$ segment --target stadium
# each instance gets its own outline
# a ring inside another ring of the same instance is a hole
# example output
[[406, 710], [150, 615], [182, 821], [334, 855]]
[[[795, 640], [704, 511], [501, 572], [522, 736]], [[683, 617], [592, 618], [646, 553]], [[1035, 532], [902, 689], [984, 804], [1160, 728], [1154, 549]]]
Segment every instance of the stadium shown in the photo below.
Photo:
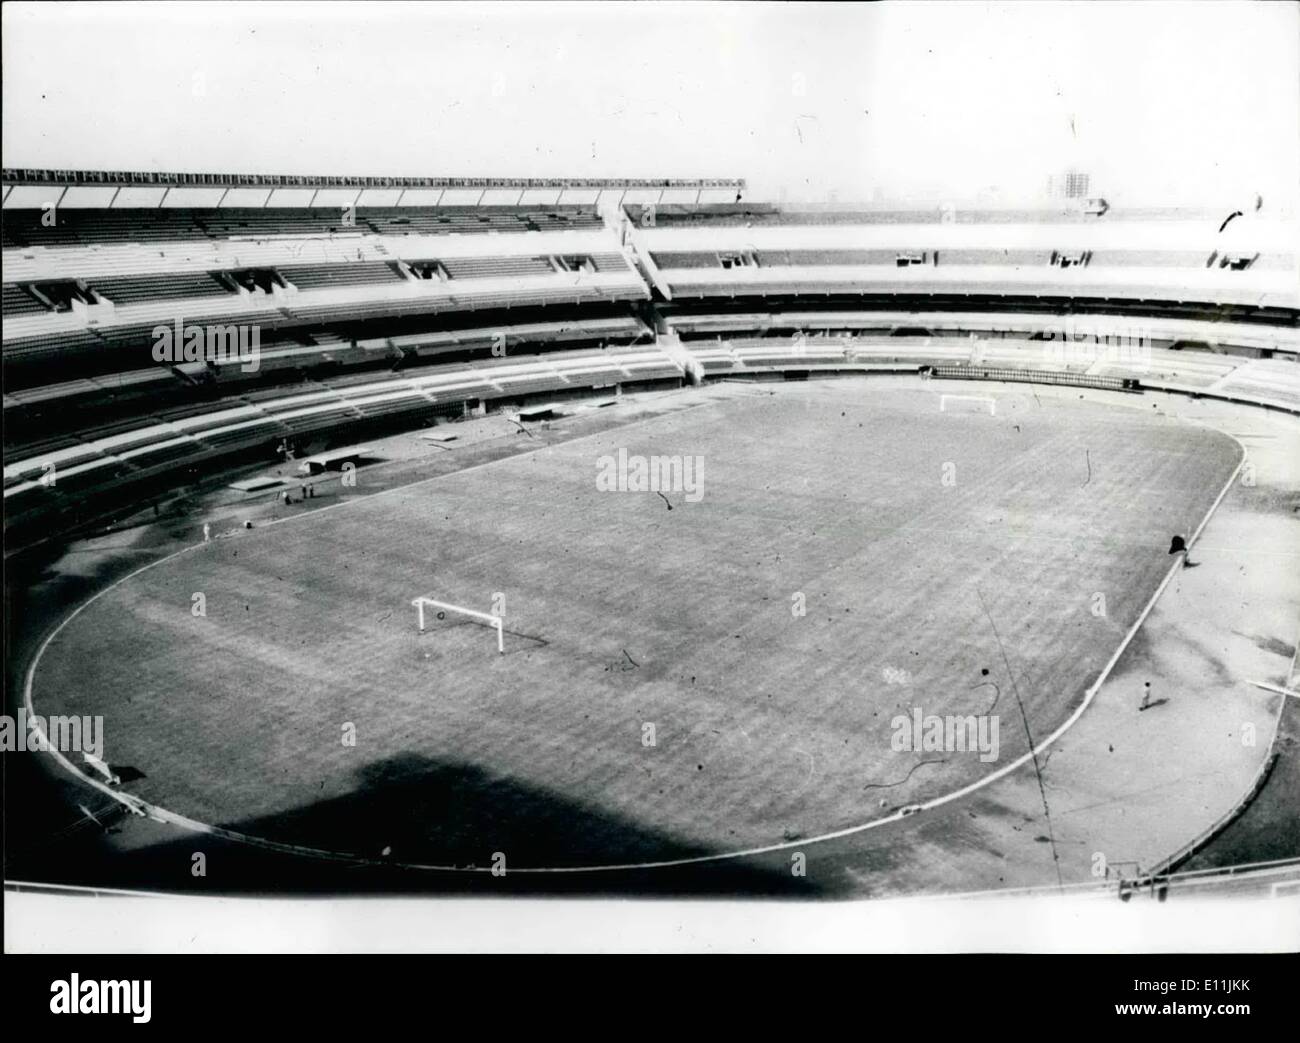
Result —
[[[299, 1033], [318, 1009], [375, 1023], [432, 1000], [427, 969], [406, 989], [387, 961], [288, 989], [279, 974], [222, 976], [149, 953], [780, 951], [1204, 954], [1197, 963], [1115, 961], [1018, 990], [1049, 1017], [1259, 1014], [1281, 996], [1255, 956], [1296, 948], [1300, 873], [1300, 6], [1209, 3], [700, 3], [50, 2], [5, 4], [0, 219], [0, 380], [3, 392], [5, 709], [0, 714], [6, 952], [89, 955], [9, 977], [16, 1009], [157, 1019], [283, 1009]], [[939, 972], [959, 1019], [1003, 998], [1008, 959]], [[878, 993], [919, 995], [915, 966], [884, 958], [871, 969]]]
[[[7, 878], [131, 889], [749, 894], [838, 898], [1033, 892], [1179, 895], [1292, 887], [1300, 869], [1294, 756], [1300, 488], [1300, 259], [1295, 218], [1263, 209], [1123, 208], [1075, 183], [1049, 206], [793, 204], [751, 200], [743, 178], [605, 179], [375, 177], [9, 169], [3, 170], [3, 332], [8, 711], [49, 749], [9, 771]], [[102, 722], [94, 751], [51, 736]], [[197, 850], [220, 872], [195, 872]]]

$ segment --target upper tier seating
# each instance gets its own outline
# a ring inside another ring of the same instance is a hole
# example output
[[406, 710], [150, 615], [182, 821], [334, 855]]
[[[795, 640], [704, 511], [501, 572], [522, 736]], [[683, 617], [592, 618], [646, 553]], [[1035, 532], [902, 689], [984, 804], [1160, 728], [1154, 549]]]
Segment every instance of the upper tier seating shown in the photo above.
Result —
[[328, 264], [282, 267], [277, 269], [288, 283], [301, 289], [312, 289], [342, 286], [388, 284], [404, 282], [403, 277], [388, 264], [373, 262], [352, 264]]
[[722, 266], [717, 251], [656, 251], [651, 254], [653, 262], [662, 269], [705, 268], [717, 268]]
[[603, 220], [591, 207], [559, 206], [540, 209], [536, 207], [481, 207], [464, 206], [435, 208], [391, 208], [384, 210], [358, 210], [358, 220], [363, 219], [376, 234], [385, 235], [417, 234], [432, 235], [494, 232], [513, 233], [533, 231], [597, 230], [603, 227]]
[[891, 212], [870, 209], [851, 212], [785, 210], [759, 205], [629, 206], [623, 229], [660, 291], [670, 299], [793, 296], [835, 297], [933, 294], [1087, 300], [1128, 299], [1149, 302], [1300, 308], [1296, 277], [1296, 223], [1284, 211], [1256, 215], [1222, 228], [1224, 215], [1195, 209], [1117, 210], [1098, 215], [1078, 210], [1003, 211], [934, 209]]
[[[757, 267], [897, 266], [901, 251], [877, 249], [759, 249], [751, 252]], [[946, 249], [924, 255], [926, 260], [945, 267], [964, 266], [990, 266], [1036, 268], [1049, 268], [1060, 255], [1048, 249]], [[1088, 252], [1086, 268], [1205, 268], [1206, 255], [1193, 251], [1151, 250], [1107, 250]], [[655, 264], [662, 269], [724, 268], [725, 251], [656, 251], [651, 254]], [[1250, 267], [1252, 271], [1289, 269], [1293, 259], [1285, 254], [1274, 252], [1256, 256]]]
[[453, 279], [499, 278], [555, 274], [555, 269], [547, 257], [481, 257], [446, 260], [442, 264]]
[[179, 209], [86, 209], [62, 208], [54, 212], [53, 225], [46, 224], [45, 211], [22, 209], [4, 210], [2, 244], [5, 249], [39, 246], [76, 246], [93, 244], [198, 239], [207, 236], [195, 222], [192, 211]]
[[207, 239], [377, 234], [382, 235], [431, 235], [600, 229], [605, 225], [592, 207], [571, 206], [537, 207], [486, 207], [460, 206], [440, 208], [422, 207], [357, 208], [349, 214], [343, 208], [87, 209], [64, 208], [55, 212], [55, 224], [45, 224], [42, 210], [16, 209], [3, 211], [3, 248], [14, 248]]
[[[850, 211], [781, 209], [773, 204], [753, 203], [725, 204], [628, 204], [623, 207], [629, 219], [638, 227], [733, 227], [898, 224], [1011, 224], [1031, 222], [1097, 222], [1100, 216], [1077, 207], [1026, 209], [1001, 209], [939, 206], [907, 209], [861, 208]], [[1220, 220], [1224, 215], [1200, 209], [1147, 208], [1109, 209], [1104, 220]]]
[[101, 277], [88, 280], [89, 286], [99, 297], [120, 305], [155, 301], [224, 296], [234, 292], [215, 279], [211, 273], [200, 272], [163, 275]]

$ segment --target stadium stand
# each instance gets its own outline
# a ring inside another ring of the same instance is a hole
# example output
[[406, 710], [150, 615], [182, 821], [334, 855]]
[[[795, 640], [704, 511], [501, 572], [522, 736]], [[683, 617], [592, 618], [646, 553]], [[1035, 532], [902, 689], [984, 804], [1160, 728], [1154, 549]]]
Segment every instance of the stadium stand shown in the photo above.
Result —
[[[486, 402], [519, 403], [560, 392], [717, 379], [802, 377], [817, 373], [911, 372], [1210, 395], [1300, 413], [1300, 331], [1295, 238], [1268, 232], [1247, 252], [1220, 252], [1204, 230], [1217, 215], [1191, 211], [810, 211], [752, 204], [630, 205], [604, 217], [593, 205], [66, 209], [51, 226], [40, 209], [5, 209], [3, 319], [6, 537], [19, 548], [191, 479], [213, 463], [270, 459], [285, 436], [400, 428]], [[155, 327], [178, 321], [209, 326], [231, 324], [259, 331], [258, 364], [250, 369], [235, 358], [154, 359]], [[1139, 355], [1097, 349], [1137, 338]]]
[[624, 208], [626, 235], [662, 295], [671, 300], [788, 296], [934, 295], [1038, 299], [1158, 301], [1170, 306], [1190, 303], [1295, 309], [1296, 281], [1295, 222], [1255, 222], [1242, 242], [1227, 243], [1219, 234], [1223, 216], [1196, 210], [1109, 210], [1102, 216], [1081, 209], [1040, 211], [804, 211], [752, 206], [628, 206]]
[[315, 289], [332, 287], [399, 283], [405, 280], [392, 266], [380, 263], [367, 264], [297, 266], [280, 268], [279, 272], [289, 285], [302, 289]]
[[2, 310], [4, 315], [9, 316], [44, 314], [50, 310], [49, 306], [30, 294], [20, 286], [8, 284], [3, 284]]
[[630, 221], [639, 227], [715, 227], [848, 226], [892, 224], [914, 225], [967, 224], [983, 226], [1000, 224], [1059, 223], [1096, 223], [1103, 215], [1108, 222], [1123, 221], [1171, 222], [1212, 221], [1217, 226], [1225, 215], [1214, 209], [1153, 207], [1109, 208], [1099, 215], [1094, 208], [1078, 205], [1033, 209], [1000, 207], [939, 205], [926, 208], [902, 209], [887, 205], [851, 209], [782, 207], [766, 203], [717, 203], [707, 204], [653, 203], [628, 203], [624, 209]]
[[169, 276], [129, 276], [98, 278], [90, 279], [90, 289], [101, 299], [108, 300], [116, 304], [125, 304], [152, 301], [225, 296], [233, 292], [232, 288], [222, 284], [210, 273], [183, 273]]
[[503, 278], [522, 276], [554, 274], [556, 269], [547, 257], [486, 257], [449, 260], [443, 263], [452, 279]]
[[604, 220], [592, 208], [575, 206], [540, 209], [532, 207], [457, 207], [422, 209], [378, 208], [168, 209], [61, 209], [51, 224], [42, 210], [10, 210], [5, 212], [3, 248], [20, 248], [240, 238], [345, 236], [367, 234], [388, 236], [511, 233], [546, 231], [599, 230]]

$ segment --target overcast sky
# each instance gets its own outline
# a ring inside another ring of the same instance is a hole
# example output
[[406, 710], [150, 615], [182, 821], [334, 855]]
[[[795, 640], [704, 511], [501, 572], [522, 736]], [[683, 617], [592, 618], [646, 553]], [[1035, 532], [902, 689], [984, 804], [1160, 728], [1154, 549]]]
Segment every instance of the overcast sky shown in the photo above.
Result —
[[1117, 202], [1221, 202], [1263, 195], [1271, 210], [1300, 193], [1300, 6], [1288, 3], [1006, 4], [525, 4], [393, 5], [370, 4], [7, 4], [3, 10], [4, 165], [15, 166], [255, 172], [525, 176], [744, 176], [752, 197], [848, 201], [882, 195], [964, 199], [995, 188], [1008, 200], [1043, 192], [1048, 174], [1073, 165], [1092, 173], [1096, 191]]

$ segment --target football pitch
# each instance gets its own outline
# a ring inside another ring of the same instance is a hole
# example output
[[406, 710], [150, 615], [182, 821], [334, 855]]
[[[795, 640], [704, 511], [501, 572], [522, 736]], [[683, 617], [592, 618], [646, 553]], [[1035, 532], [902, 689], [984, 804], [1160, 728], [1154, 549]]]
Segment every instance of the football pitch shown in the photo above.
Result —
[[[1170, 536], [1194, 533], [1241, 458], [1232, 438], [1132, 407], [998, 390], [996, 414], [977, 402], [939, 402], [939, 390], [894, 390], [857, 380], [768, 386], [487, 464], [197, 546], [122, 581], [81, 609], [46, 646], [33, 675], [36, 712], [103, 716], [107, 761], [143, 773], [123, 789], [180, 815], [257, 838], [370, 858], [437, 866], [570, 867], [641, 863], [716, 855], [826, 835], [975, 784], [1022, 755], [1070, 717], [1170, 569]], [[911, 723], [952, 717], [993, 725], [997, 748], [930, 748]], [[480, 620], [431, 611], [423, 635], [411, 600], [422, 595], [502, 617], [504, 648]], [[644, 489], [637, 476], [668, 457], [689, 482]]]

